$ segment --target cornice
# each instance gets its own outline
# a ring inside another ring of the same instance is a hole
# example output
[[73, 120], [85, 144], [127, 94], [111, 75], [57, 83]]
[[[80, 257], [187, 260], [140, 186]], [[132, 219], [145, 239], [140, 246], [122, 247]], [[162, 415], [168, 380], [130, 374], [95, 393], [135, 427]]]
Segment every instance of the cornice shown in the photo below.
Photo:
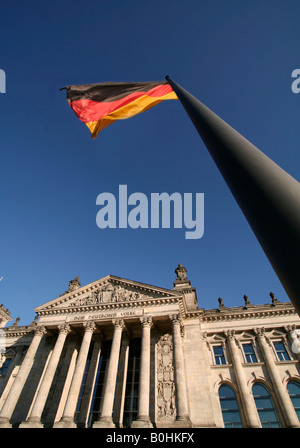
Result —
[[298, 314], [292, 304], [288, 302], [284, 303], [286, 302], [275, 305], [254, 305], [248, 308], [244, 307], [225, 308], [221, 310], [217, 309], [208, 310], [202, 309], [197, 310], [190, 312], [186, 312], [182, 315], [185, 319], [189, 319], [198, 317], [201, 322], [209, 323], [213, 322], [222, 321], [232, 321], [250, 319], [256, 319], [270, 317], [277, 317], [287, 315], [298, 315]]
[[202, 321], [205, 322], [226, 321], [251, 319], [277, 317], [287, 315], [298, 315], [295, 309], [291, 303], [287, 302], [288, 303], [281, 303], [275, 306], [271, 305], [255, 305], [248, 308], [244, 307], [230, 308], [225, 309], [221, 311], [219, 310], [205, 310], [202, 316]]
[[182, 296], [168, 297], [166, 294], [166, 297], [154, 298], [141, 299], [133, 301], [115, 302], [108, 302], [108, 303], [78, 306], [72, 306], [57, 308], [46, 308], [36, 311], [39, 316], [48, 316], [68, 314], [72, 314], [85, 313], [93, 311], [106, 311], [122, 309], [141, 308], [152, 306], [160, 306], [177, 303], [179, 304], [180, 313], [183, 315], [185, 311], [184, 308], [184, 302]]
[[8, 327], [6, 328], [2, 328], [2, 329], [5, 333], [5, 337], [10, 338], [19, 337], [27, 335], [33, 331], [34, 330], [34, 326], [29, 326], [23, 326], [12, 328]]

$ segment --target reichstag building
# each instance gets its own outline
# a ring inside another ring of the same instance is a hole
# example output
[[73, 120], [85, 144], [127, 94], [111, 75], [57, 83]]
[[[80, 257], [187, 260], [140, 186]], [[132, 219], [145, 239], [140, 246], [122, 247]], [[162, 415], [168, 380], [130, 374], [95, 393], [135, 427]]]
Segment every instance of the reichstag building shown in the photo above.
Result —
[[195, 289], [188, 278], [186, 268], [179, 264], [175, 271], [174, 282], [170, 290], [110, 275], [82, 287], [78, 277], [69, 282], [68, 290], [53, 300], [35, 308], [36, 317], [30, 325], [19, 327], [17, 318], [14, 323], [7, 308], [0, 306], [0, 336], [5, 339], [5, 350], [0, 351], [0, 428], [228, 428], [282, 428], [300, 427], [300, 323], [299, 316], [290, 302], [281, 302], [272, 292], [262, 305], [253, 305], [246, 295], [241, 300], [241, 306], [228, 308], [220, 297], [214, 310], [199, 308]]

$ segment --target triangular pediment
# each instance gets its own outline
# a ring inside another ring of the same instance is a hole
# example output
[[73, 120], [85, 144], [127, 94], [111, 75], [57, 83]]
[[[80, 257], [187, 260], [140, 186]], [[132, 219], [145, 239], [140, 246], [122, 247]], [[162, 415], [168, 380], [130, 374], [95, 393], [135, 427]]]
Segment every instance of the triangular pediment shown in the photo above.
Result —
[[286, 333], [286, 332], [281, 331], [278, 329], [272, 329], [271, 331], [267, 333], [267, 336], [270, 338], [285, 338], [287, 334]]
[[52, 311], [64, 309], [71, 309], [89, 306], [99, 306], [123, 304], [128, 301], [132, 303], [147, 301], [154, 299], [178, 298], [182, 294], [174, 291], [145, 284], [110, 275], [97, 281], [82, 287], [81, 286], [71, 291], [67, 291], [55, 299], [34, 309], [38, 313], [45, 311]]
[[256, 335], [250, 332], [244, 331], [239, 335], [238, 334], [238, 339], [241, 343], [242, 342], [255, 339]]
[[208, 339], [209, 343], [213, 344], [220, 343], [225, 343], [226, 339], [226, 338], [219, 334], [214, 334], [213, 336]]

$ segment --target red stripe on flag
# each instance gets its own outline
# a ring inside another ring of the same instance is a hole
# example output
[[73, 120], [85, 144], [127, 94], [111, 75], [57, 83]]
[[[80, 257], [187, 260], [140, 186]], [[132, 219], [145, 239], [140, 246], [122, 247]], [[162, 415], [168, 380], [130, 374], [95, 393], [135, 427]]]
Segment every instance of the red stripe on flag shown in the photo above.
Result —
[[132, 102], [141, 97], [146, 95], [150, 97], [157, 98], [161, 97], [173, 91], [172, 87], [167, 84], [165, 85], [160, 85], [148, 91], [144, 92], [134, 92], [123, 98], [119, 100], [115, 101], [98, 102], [93, 100], [83, 99], [69, 102], [69, 104], [80, 120], [86, 123], [93, 121], [97, 121], [101, 119], [110, 113]]

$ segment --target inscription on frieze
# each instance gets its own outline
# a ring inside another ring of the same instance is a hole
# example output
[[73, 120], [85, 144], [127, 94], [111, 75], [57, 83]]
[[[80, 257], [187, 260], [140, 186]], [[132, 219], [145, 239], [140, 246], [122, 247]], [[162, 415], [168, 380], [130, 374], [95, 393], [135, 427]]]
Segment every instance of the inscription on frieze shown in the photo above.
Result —
[[89, 313], [74, 315], [76, 316], [68, 316], [66, 322], [70, 322], [72, 321], [74, 322], [90, 320], [103, 320], [119, 318], [128, 318], [132, 317], [141, 316], [144, 314], [144, 310], [125, 310], [127, 311], [123, 311], [101, 312]]

